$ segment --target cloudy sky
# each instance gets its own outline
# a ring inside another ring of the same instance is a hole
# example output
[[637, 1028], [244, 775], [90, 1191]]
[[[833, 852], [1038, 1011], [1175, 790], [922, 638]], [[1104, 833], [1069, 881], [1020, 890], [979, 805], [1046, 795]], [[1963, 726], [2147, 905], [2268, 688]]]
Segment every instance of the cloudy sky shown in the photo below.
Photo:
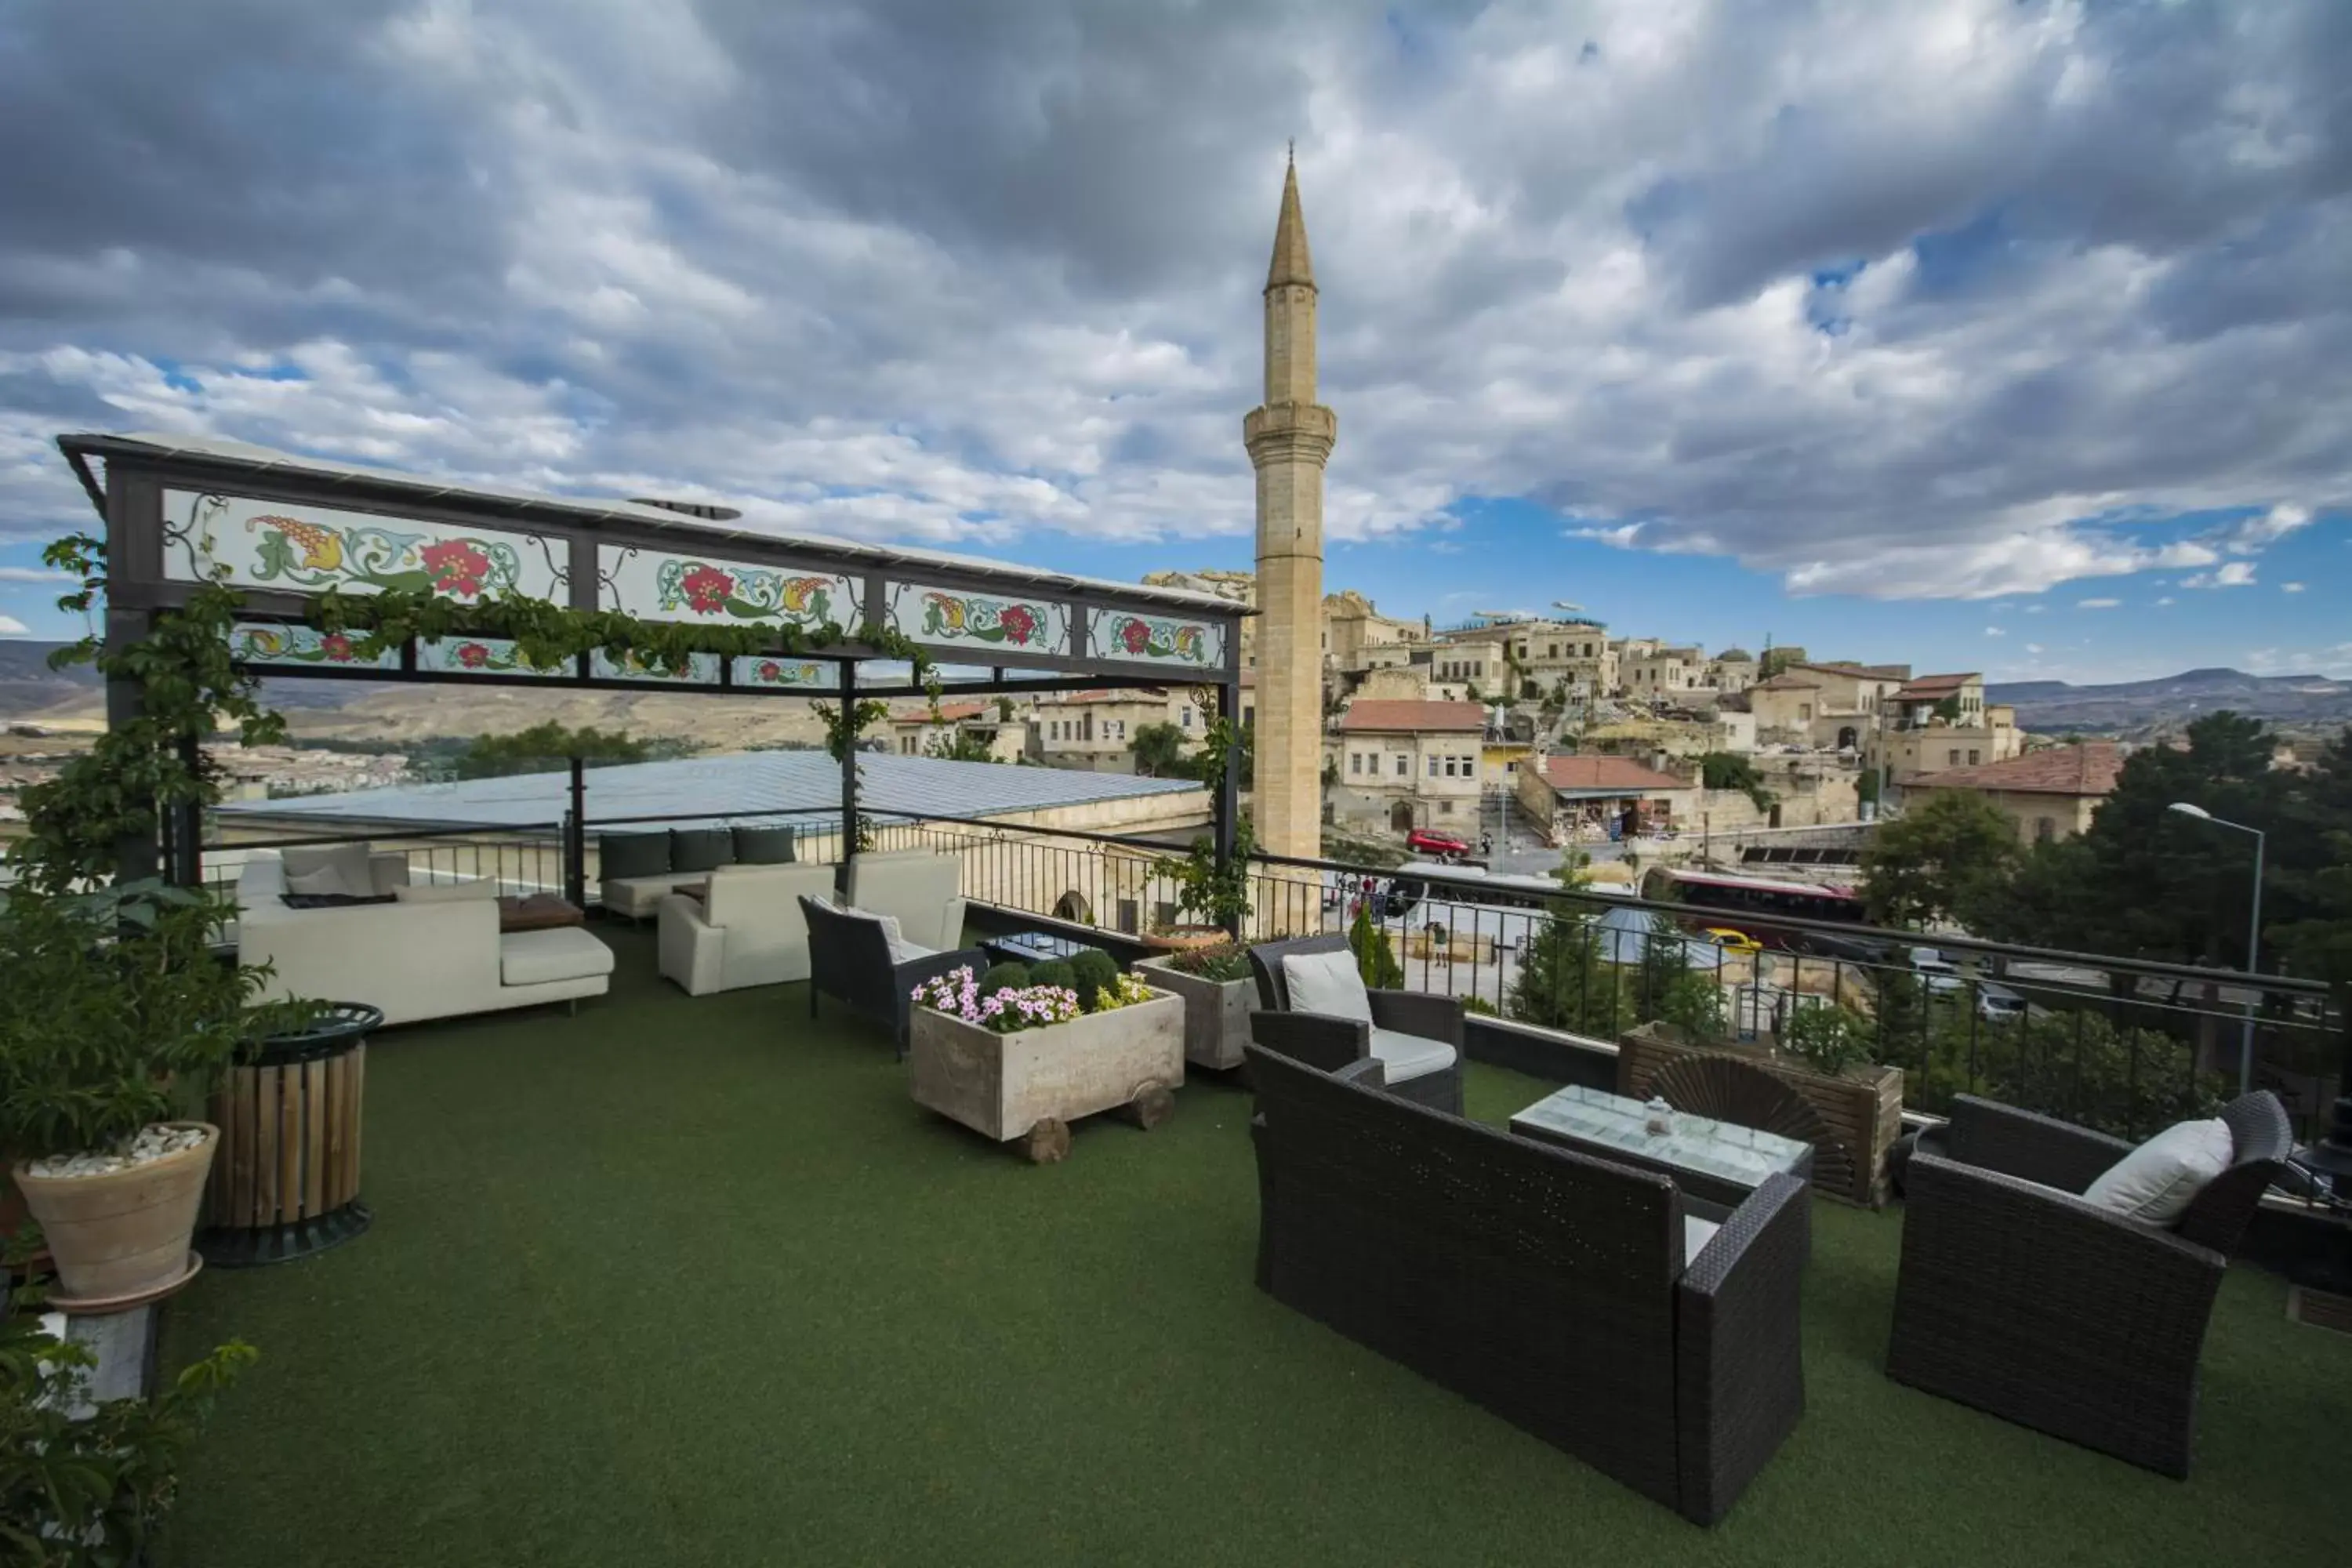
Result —
[[1329, 474], [1329, 582], [1442, 620], [1569, 599], [1631, 631], [2019, 675], [2137, 676], [2201, 664], [2352, 670], [2352, 5], [2339, 0], [2147, 5], [1986, 0], [1357, 4], [1220, 0], [13, 0], [0, 13], [0, 632], [66, 630], [36, 569], [38, 542], [89, 516], [48, 438], [64, 428], [184, 428], [387, 465], [581, 492], [723, 495], [758, 525], [920, 542], [1121, 576], [1169, 565], [1246, 565], [1253, 492], [1239, 418], [1258, 397], [1260, 300], [1286, 138], [1295, 139], [1322, 302], [1324, 395], [1341, 421]]

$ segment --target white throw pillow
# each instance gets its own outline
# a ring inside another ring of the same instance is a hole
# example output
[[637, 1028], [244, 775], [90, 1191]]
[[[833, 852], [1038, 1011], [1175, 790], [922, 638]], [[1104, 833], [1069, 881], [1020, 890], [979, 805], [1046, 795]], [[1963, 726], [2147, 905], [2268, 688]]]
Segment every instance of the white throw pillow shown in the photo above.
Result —
[[2234, 1157], [2234, 1139], [2226, 1122], [2215, 1119], [2179, 1123], [2152, 1137], [2094, 1181], [2083, 1194], [2085, 1201], [2151, 1224], [2168, 1226], [2179, 1219], [2203, 1187], [2228, 1169]]
[[320, 896], [347, 897], [365, 895], [354, 895], [345, 881], [341, 868], [330, 866], [301, 873], [288, 875], [285, 879], [285, 890], [290, 894], [306, 897]]
[[394, 897], [402, 903], [436, 903], [496, 900], [498, 896], [498, 883], [486, 878], [447, 884], [415, 884], [396, 886], [393, 890]]
[[1324, 1015], [1370, 1024], [1372, 1020], [1369, 997], [1353, 953], [1345, 950], [1333, 952], [1284, 955], [1283, 965], [1292, 1011]]
[[[353, 897], [376, 896], [370, 858], [370, 847], [365, 841], [331, 846], [290, 847], [280, 853], [288, 889], [299, 893], [333, 894]], [[337, 885], [329, 886], [319, 882], [318, 873], [332, 870]]]

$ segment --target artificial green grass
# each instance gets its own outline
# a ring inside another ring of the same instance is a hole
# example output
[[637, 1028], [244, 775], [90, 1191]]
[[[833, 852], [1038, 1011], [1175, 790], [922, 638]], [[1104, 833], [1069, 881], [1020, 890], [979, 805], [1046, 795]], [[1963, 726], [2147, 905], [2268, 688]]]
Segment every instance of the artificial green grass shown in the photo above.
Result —
[[[689, 999], [654, 978], [650, 942], [603, 928], [621, 954], [615, 994], [582, 1007], [387, 1032], [371, 1047], [364, 1162], [374, 1229], [331, 1254], [269, 1269], [206, 1272], [167, 1314], [168, 1359], [238, 1334], [262, 1350], [191, 1462], [163, 1563], [181, 1565], [1252, 1563], [2322, 1563], [2337, 1530], [2352, 1342], [2284, 1321], [2283, 1282], [2242, 1268], [2226, 1281], [2209, 1341], [2195, 1478], [2172, 1482], [1890, 1383], [1881, 1373], [1901, 1219], [1818, 1202], [1806, 1299], [1807, 1415], [1725, 1523], [1709, 1532], [1261, 1295], [1251, 1284], [1256, 1218], [1246, 1095], [1203, 1074], [1184, 1088], [1174, 1118], [1148, 1134], [1115, 1119], [1081, 1123], [1067, 1163], [1038, 1169], [911, 1105], [885, 1037], [838, 1011], [812, 1026], [802, 985]], [[1474, 1068], [1472, 1114], [1497, 1122], [1544, 1091], [1537, 1080]]]

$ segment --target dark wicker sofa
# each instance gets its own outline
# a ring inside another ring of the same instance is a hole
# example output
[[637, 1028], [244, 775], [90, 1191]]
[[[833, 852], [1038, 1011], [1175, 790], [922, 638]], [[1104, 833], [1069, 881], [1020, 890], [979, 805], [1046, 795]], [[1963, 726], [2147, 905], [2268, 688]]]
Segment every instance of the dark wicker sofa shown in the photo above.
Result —
[[[1729, 1214], [1685, 1200], [1670, 1178], [1518, 1138], [1381, 1091], [1379, 1060], [1361, 1058], [1329, 1073], [1254, 1045], [1247, 1051], [1258, 1110], [1253, 1124], [1262, 1205], [1256, 1282], [1278, 1300], [1470, 1399], [1699, 1524], [1717, 1521], [1780, 1446], [1803, 1411], [1799, 1287], [1810, 1237], [1806, 1183], [1776, 1174]], [[1723, 1218], [1686, 1264], [1686, 1216]]]
[[968, 964], [978, 973], [988, 967], [986, 956], [976, 949], [930, 952], [901, 962], [895, 961], [879, 921], [865, 914], [845, 912], [804, 895], [800, 899], [807, 921], [812, 970], [810, 1016], [817, 1016], [820, 995], [829, 995], [889, 1027], [898, 1057], [907, 1056], [914, 989], [919, 983]]
[[1887, 1369], [1896, 1380], [2169, 1476], [2186, 1478], [2190, 1464], [2201, 1342], [2228, 1258], [2293, 1145], [2289, 1123], [2276, 1097], [2259, 1091], [2233, 1101], [2220, 1113], [2234, 1135], [2235, 1160], [2168, 1229], [2095, 1206], [2078, 1195], [2134, 1146], [2097, 1132], [1971, 1096], [1956, 1100], [1948, 1127], [1922, 1134], [1906, 1168], [1905, 1231]]
[[1465, 1033], [1463, 1005], [1458, 998], [1395, 990], [1368, 990], [1373, 1025], [1329, 1016], [1292, 1012], [1283, 957], [1349, 951], [1345, 936], [1332, 933], [1254, 946], [1248, 953], [1264, 1010], [1251, 1013], [1252, 1039], [1269, 1049], [1327, 1070], [1381, 1053], [1373, 1037], [1374, 1028], [1450, 1047], [1453, 1058], [1450, 1068], [1387, 1081], [1387, 1092], [1457, 1115], [1461, 1114]]

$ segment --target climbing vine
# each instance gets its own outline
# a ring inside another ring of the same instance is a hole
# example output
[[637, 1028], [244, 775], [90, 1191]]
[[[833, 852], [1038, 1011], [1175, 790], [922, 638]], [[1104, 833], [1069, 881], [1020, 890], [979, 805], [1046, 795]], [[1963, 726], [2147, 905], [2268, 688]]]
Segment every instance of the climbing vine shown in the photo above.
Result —
[[[107, 677], [136, 682], [142, 695], [139, 715], [109, 727], [88, 752], [21, 796], [28, 830], [11, 857], [27, 885], [49, 892], [112, 876], [126, 843], [155, 844], [163, 820], [176, 806], [214, 805], [219, 798], [219, 773], [203, 744], [226, 732], [249, 746], [284, 742], [285, 720], [261, 700], [259, 677], [234, 662], [230, 637], [244, 602], [241, 594], [214, 581], [198, 585], [182, 606], [155, 615], [148, 637], [124, 647], [106, 648], [94, 633], [50, 656], [52, 664], [93, 663]], [[633, 658], [655, 674], [683, 674], [697, 656], [804, 655], [851, 642], [841, 626], [701, 626], [645, 620], [618, 612], [575, 609], [514, 593], [470, 604], [440, 596], [428, 588], [400, 588], [361, 596], [328, 591], [311, 605], [310, 621], [327, 633], [352, 635], [354, 657], [370, 660], [413, 639], [429, 642], [454, 637], [491, 637], [513, 641], [526, 665], [548, 671], [600, 650], [618, 664]], [[44, 561], [79, 578], [79, 587], [58, 599], [60, 609], [88, 614], [108, 586], [104, 542], [78, 533], [48, 545]], [[863, 648], [908, 662], [936, 699], [940, 682], [931, 658], [920, 645], [879, 623], [868, 622], [854, 639]], [[858, 703], [858, 731], [872, 721], [871, 704]], [[854, 739], [833, 742], [837, 756]]]

